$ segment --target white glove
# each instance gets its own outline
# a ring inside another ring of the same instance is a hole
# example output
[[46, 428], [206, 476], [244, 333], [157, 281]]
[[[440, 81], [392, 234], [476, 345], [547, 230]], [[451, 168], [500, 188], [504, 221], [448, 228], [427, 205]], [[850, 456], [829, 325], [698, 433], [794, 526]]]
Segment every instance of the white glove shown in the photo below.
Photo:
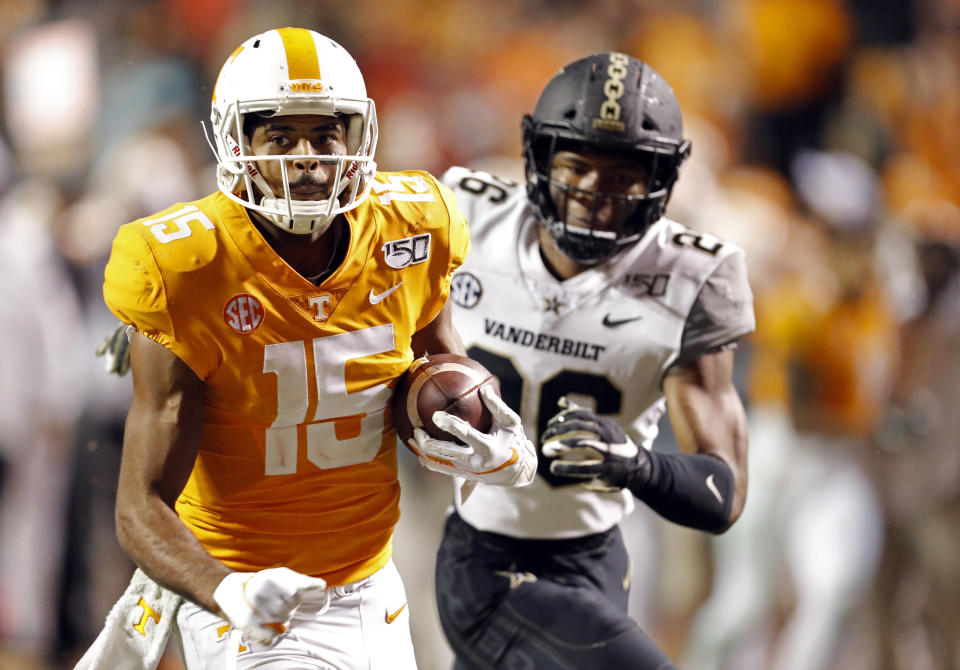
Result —
[[519, 416], [509, 408], [490, 386], [484, 384], [479, 391], [482, 400], [493, 416], [493, 428], [491, 433], [481, 432], [462, 419], [446, 412], [436, 411], [432, 418], [436, 426], [460, 439], [464, 444], [432, 438], [421, 428], [415, 429], [409, 444], [419, 456], [422, 465], [431, 470], [491, 485], [511, 487], [522, 487], [531, 483], [536, 473], [537, 459], [533, 443], [525, 436]]
[[262, 570], [256, 573], [244, 572], [234, 572], [226, 576], [216, 588], [213, 597], [231, 624], [248, 638], [269, 646], [287, 630], [287, 626], [305, 594], [326, 591], [326, 582], [322, 579], [308, 576], [283, 567]]

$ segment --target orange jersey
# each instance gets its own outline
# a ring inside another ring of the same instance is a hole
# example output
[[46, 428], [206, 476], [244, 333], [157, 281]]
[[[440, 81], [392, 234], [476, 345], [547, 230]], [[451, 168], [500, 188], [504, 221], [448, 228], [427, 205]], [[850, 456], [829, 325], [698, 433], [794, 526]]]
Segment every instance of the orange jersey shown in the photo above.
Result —
[[862, 437], [871, 434], [880, 419], [891, 388], [893, 370], [898, 348], [896, 319], [878, 287], [868, 286], [858, 299], [845, 301], [815, 294], [809, 285], [798, 279], [787, 279], [757, 300], [757, 322], [765, 325], [755, 334], [751, 376], [751, 400], [756, 404], [773, 403], [793, 406], [800, 429]]
[[280, 565], [339, 584], [362, 578], [382, 567], [390, 557], [392, 529], [399, 517], [395, 432], [387, 410], [394, 383], [412, 361], [411, 336], [435, 317], [447, 299], [450, 277], [469, 251], [469, 232], [450, 191], [425, 172], [377, 173], [370, 196], [346, 216], [350, 230], [349, 250], [338, 270], [316, 287], [282, 261], [253, 226], [246, 210], [219, 192], [120, 227], [105, 272], [104, 301], [117, 317], [174, 352], [205, 382], [203, 440], [193, 471], [176, 504], [177, 514], [210, 553], [234, 570], [254, 571]]

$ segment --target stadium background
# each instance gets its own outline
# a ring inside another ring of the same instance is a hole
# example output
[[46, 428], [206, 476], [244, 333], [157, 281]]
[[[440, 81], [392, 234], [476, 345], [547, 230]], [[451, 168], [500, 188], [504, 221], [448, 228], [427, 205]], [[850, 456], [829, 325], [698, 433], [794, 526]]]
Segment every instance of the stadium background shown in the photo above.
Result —
[[[355, 3], [231, 0], [0, 0], [0, 423], [0, 668], [68, 668], [93, 638], [132, 570], [113, 537], [112, 504], [129, 380], [106, 376], [93, 352], [113, 322], [99, 294], [111, 237], [120, 223], [215, 190], [210, 152], [201, 132], [217, 70], [236, 44], [258, 31], [290, 24], [312, 28], [339, 41], [357, 58], [379, 112], [381, 169], [422, 168], [439, 174], [449, 165], [466, 165], [521, 178], [519, 123], [558, 66], [593, 51], [620, 50], [645, 59], [673, 83], [694, 148], [670, 207], [670, 216], [745, 246], [757, 301], [758, 333], [741, 348], [739, 382], [753, 422], [750, 499], [742, 530], [718, 541], [636, 513], [626, 527], [635, 561], [633, 612], [674, 657], [694, 670], [725, 662], [729, 668], [770, 668], [777, 651], [808, 611], [829, 613], [820, 644], [831, 668], [945, 668], [960, 665], [960, 650], [937, 641], [937, 625], [957, 625], [958, 614], [937, 604], [945, 584], [960, 583], [957, 541], [960, 457], [943, 439], [956, 427], [957, 382], [960, 353], [957, 312], [926, 321], [924, 279], [950, 273], [960, 242], [960, 3], [956, 0], [594, 0], [511, 0], [363, 0]], [[396, 538], [397, 562], [406, 579], [420, 664], [426, 670], [450, 667], [432, 604], [432, 559], [449, 493], [448, 482], [421, 469], [403, 452], [403, 518]], [[722, 599], [735, 573], [746, 611], [717, 618], [701, 607], [711, 594]], [[835, 471], [848, 475], [820, 498], [815, 486]], [[722, 556], [749, 564], [746, 573], [730, 572]], [[790, 489], [800, 469], [810, 474], [801, 492]], [[723, 619], [741, 625], [717, 642]], [[856, 510], [849, 518], [815, 506], [841, 508]], [[904, 665], [882, 665], [891, 648]], [[164, 668], [181, 667], [169, 653]], [[673, 449], [668, 433], [658, 448]]]

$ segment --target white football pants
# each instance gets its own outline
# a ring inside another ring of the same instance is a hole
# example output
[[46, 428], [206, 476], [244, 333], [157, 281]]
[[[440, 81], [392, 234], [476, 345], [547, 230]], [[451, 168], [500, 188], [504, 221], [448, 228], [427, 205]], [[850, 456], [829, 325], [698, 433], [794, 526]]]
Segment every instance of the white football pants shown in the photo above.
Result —
[[306, 598], [295, 613], [287, 631], [270, 647], [233, 635], [227, 622], [193, 603], [187, 601], [179, 608], [176, 631], [187, 670], [307, 669], [312, 670], [417, 670], [410, 632], [408, 600], [399, 574], [391, 560], [383, 569], [360, 581], [330, 589], [331, 597], [329, 608], [318, 615], [322, 608], [323, 598]]

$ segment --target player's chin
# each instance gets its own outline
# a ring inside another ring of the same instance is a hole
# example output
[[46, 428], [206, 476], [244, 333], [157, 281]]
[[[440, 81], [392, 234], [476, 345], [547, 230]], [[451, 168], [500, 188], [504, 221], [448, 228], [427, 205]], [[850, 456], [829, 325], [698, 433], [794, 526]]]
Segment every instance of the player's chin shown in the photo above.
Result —
[[296, 192], [291, 192], [291, 199], [297, 201], [302, 201], [309, 202], [326, 200], [329, 196], [329, 190], [321, 190], [323, 191], [305, 192], [300, 193]]
[[568, 212], [566, 219], [567, 225], [576, 229], [584, 230], [603, 235], [612, 235], [624, 227], [633, 210], [621, 208], [612, 209], [604, 208], [595, 212], [578, 208]]

